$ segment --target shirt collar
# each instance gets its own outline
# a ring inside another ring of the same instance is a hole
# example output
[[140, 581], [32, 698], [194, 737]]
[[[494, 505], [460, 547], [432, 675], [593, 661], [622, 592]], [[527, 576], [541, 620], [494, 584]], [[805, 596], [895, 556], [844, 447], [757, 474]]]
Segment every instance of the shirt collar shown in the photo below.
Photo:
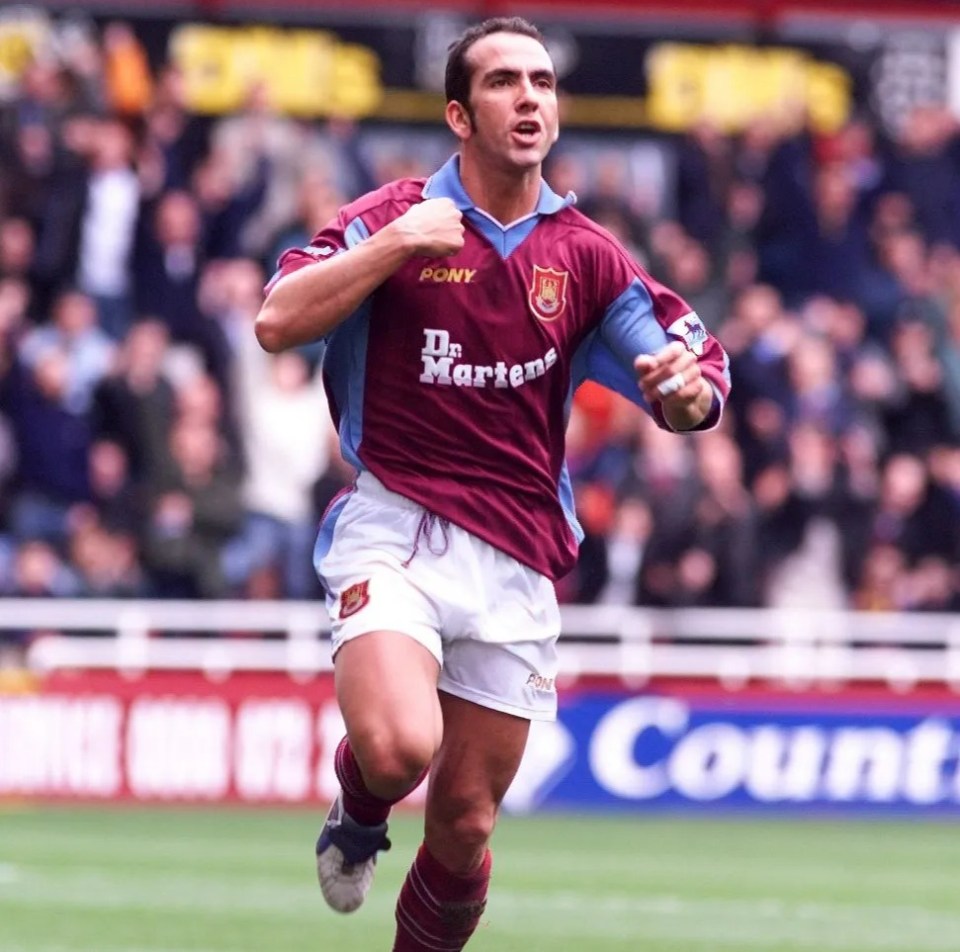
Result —
[[[445, 197], [451, 199], [460, 211], [467, 211], [476, 207], [465, 191], [459, 174], [459, 155], [454, 155], [426, 181], [422, 193], [425, 198], [438, 198]], [[541, 180], [541, 187], [535, 214], [542, 215], [552, 215], [576, 203], [576, 195], [571, 191], [563, 198], [551, 189], [545, 181]]]

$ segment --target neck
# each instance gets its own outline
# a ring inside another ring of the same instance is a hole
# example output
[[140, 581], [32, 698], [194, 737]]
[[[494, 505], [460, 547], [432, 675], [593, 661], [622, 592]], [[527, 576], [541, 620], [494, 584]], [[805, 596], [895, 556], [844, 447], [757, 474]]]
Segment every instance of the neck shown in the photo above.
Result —
[[539, 201], [541, 184], [541, 170], [539, 165], [522, 171], [493, 169], [488, 167], [482, 168], [479, 162], [471, 156], [461, 153], [460, 162], [460, 177], [465, 190], [476, 207], [490, 215], [502, 224], [507, 225], [534, 212]]

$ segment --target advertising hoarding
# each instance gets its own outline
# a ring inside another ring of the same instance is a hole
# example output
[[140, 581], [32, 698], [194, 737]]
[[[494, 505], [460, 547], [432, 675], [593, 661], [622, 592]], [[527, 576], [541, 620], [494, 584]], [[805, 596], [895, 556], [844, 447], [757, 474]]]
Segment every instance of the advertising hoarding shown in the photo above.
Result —
[[[960, 812], [960, 698], [947, 692], [898, 696], [891, 693], [846, 692], [781, 694], [755, 690], [724, 692], [677, 682], [639, 693], [611, 682], [562, 690], [559, 717], [555, 724], [534, 724], [525, 761], [504, 806], [515, 813], [540, 809], [834, 811]], [[78, 676], [58, 675], [24, 689], [0, 691], [0, 797], [166, 803], [322, 804], [337, 793], [331, 758], [343, 731], [328, 673], [302, 682], [280, 674], [234, 675], [219, 681], [197, 673], [150, 674], [133, 678], [106, 671]]]

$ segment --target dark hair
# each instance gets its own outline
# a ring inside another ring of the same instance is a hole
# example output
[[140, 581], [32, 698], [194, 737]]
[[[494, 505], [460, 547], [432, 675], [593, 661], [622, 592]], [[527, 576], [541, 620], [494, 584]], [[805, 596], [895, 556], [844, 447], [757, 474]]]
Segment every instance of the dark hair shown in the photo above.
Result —
[[467, 61], [467, 53], [476, 42], [492, 34], [502, 32], [519, 34], [530, 37], [545, 45], [543, 36], [537, 27], [522, 17], [494, 17], [468, 28], [449, 46], [445, 75], [445, 93], [447, 102], [458, 101], [470, 112], [469, 98], [472, 75], [472, 71]]

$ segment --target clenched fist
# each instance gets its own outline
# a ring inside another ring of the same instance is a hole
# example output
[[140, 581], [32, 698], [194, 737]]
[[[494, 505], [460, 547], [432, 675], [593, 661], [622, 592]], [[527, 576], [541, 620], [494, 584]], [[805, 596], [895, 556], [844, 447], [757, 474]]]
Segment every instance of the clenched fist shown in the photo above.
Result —
[[698, 360], [681, 342], [673, 341], [655, 354], [644, 354], [637, 357], [634, 363], [639, 385], [648, 403], [660, 402], [668, 423], [676, 430], [688, 429], [699, 424], [711, 409], [713, 398], [713, 389], [702, 375]]
[[435, 258], [454, 255], [462, 249], [464, 244], [464, 227], [461, 213], [452, 200], [447, 197], [426, 200], [411, 207], [395, 221], [396, 227], [401, 230], [410, 246], [414, 255]]

